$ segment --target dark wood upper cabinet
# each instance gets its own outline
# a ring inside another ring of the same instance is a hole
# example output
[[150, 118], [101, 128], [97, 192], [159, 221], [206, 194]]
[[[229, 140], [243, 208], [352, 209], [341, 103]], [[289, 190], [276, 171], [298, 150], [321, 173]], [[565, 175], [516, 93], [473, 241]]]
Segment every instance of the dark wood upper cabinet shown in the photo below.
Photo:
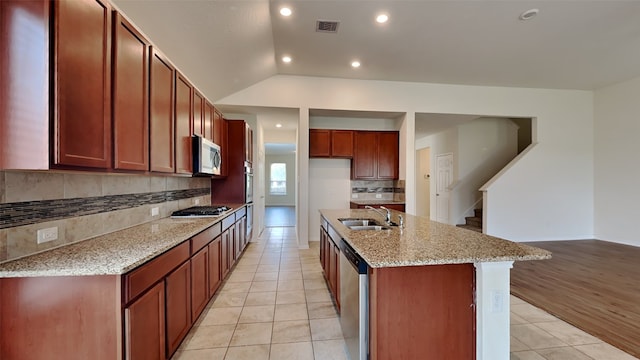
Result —
[[330, 130], [320, 129], [309, 129], [309, 157], [331, 157], [331, 145]]
[[37, 1], [1, 0], [0, 5], [0, 169], [37, 169], [44, 170], [49, 168], [49, 53], [50, 47], [42, 44], [49, 44], [50, 1]]
[[331, 130], [331, 156], [335, 158], [352, 158], [353, 156], [354, 132], [350, 130]]
[[176, 71], [176, 84], [175, 107], [175, 140], [176, 148], [175, 153], [176, 173], [188, 174], [192, 174], [192, 141], [191, 137], [192, 133], [193, 103], [193, 87], [183, 75]]
[[352, 180], [389, 180], [398, 179], [399, 171], [399, 133], [396, 131], [356, 131], [354, 135], [354, 154], [352, 164]]
[[53, 165], [101, 168], [105, 169], [111, 166], [111, 73], [111, 7], [106, 1], [94, 0], [54, 1], [54, 50], [53, 61], [54, 123], [52, 147]]
[[149, 170], [149, 96], [149, 56], [150, 44], [131, 24], [118, 13], [114, 11], [113, 86], [113, 101], [114, 169], [140, 170], [144, 171]]
[[377, 171], [376, 160], [377, 146], [376, 142], [377, 136], [377, 132], [365, 132], [359, 131], [355, 133], [354, 148], [354, 157], [352, 163], [352, 179], [364, 179], [369, 180], [376, 179]]
[[175, 69], [168, 60], [155, 49], [153, 47], [150, 64], [150, 152], [150, 171], [171, 173], [175, 172], [174, 149], [175, 149], [174, 142], [174, 89]]
[[316, 129], [309, 129], [309, 157], [330, 158], [353, 158], [354, 136], [354, 130], [338, 130]]
[[205, 101], [203, 121], [203, 135], [207, 140], [213, 141], [214, 114], [215, 112], [214, 106], [208, 101]]
[[204, 121], [203, 123], [204, 97], [198, 91], [194, 89], [193, 102], [193, 124], [192, 128], [193, 130], [193, 134], [196, 135], [204, 136]]
[[399, 132], [378, 132], [377, 145], [377, 179], [398, 179], [399, 175]]
[[221, 147], [221, 172], [220, 176], [224, 177], [228, 175], [228, 151], [227, 147], [228, 137], [228, 129], [227, 120], [223, 118], [223, 115], [216, 109], [214, 110], [213, 127], [213, 142]]

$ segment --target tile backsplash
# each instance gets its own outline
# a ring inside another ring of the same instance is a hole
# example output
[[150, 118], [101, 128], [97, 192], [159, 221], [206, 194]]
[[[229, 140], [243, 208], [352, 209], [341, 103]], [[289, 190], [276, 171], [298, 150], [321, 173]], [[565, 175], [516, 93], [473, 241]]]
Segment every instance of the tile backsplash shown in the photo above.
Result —
[[377, 180], [371, 181], [355, 180], [351, 182], [351, 188], [352, 200], [376, 200], [399, 201], [405, 201], [405, 180]]
[[[141, 175], [107, 174], [94, 174], [46, 171], [0, 171], [0, 262], [6, 261], [126, 228], [168, 216], [175, 210], [192, 206], [197, 200], [201, 206], [210, 204], [210, 182], [209, 178], [168, 177]], [[58, 240], [37, 244], [37, 230], [51, 227], [58, 227]], [[151, 216], [151, 210], [156, 206], [160, 212], [158, 216]]]

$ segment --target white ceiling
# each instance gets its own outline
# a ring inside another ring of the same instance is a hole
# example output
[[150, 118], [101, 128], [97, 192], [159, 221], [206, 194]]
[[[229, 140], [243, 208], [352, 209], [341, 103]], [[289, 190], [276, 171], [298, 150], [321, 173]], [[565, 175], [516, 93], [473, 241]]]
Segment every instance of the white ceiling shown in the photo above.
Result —
[[[217, 100], [277, 74], [476, 85], [592, 90], [640, 75], [640, 0], [560, 0], [552, 1], [500, 0], [394, 0], [380, 1], [358, 0], [113, 0], [116, 6], [140, 28], [211, 101]], [[470, 119], [428, 114], [416, 115], [417, 134], [432, 133], [434, 127], [450, 125], [452, 120], [463, 122]], [[316, 20], [336, 20], [340, 23], [337, 34], [315, 32]], [[521, 13], [532, 8], [540, 9], [539, 15], [528, 22], [517, 19]], [[390, 20], [385, 25], [376, 24], [373, 17], [380, 12], [388, 13]], [[294, 14], [285, 19], [278, 13], [281, 5], [291, 6]], [[352, 69], [349, 64], [356, 57], [363, 65], [358, 69]], [[280, 59], [285, 53], [293, 58], [292, 64], [283, 64]]]

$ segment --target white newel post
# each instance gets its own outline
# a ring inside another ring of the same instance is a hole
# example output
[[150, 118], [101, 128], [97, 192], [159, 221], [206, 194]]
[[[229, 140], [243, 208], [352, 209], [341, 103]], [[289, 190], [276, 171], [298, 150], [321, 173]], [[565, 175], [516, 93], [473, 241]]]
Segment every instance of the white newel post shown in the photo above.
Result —
[[476, 275], [476, 360], [510, 360], [510, 270], [513, 265], [513, 260], [503, 262], [493, 262], [475, 263]]

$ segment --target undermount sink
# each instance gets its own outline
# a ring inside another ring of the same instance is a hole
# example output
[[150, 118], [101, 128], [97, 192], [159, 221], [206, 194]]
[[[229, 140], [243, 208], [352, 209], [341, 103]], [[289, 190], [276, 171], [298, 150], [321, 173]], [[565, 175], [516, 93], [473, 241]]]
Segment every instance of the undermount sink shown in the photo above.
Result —
[[338, 219], [341, 223], [348, 227], [357, 226], [380, 226], [381, 224], [374, 219], [366, 218], [341, 218], [343, 219]]
[[389, 228], [384, 226], [376, 225], [354, 225], [352, 226], [348, 226], [349, 229], [354, 230], [372, 230], [376, 231], [389, 230]]

